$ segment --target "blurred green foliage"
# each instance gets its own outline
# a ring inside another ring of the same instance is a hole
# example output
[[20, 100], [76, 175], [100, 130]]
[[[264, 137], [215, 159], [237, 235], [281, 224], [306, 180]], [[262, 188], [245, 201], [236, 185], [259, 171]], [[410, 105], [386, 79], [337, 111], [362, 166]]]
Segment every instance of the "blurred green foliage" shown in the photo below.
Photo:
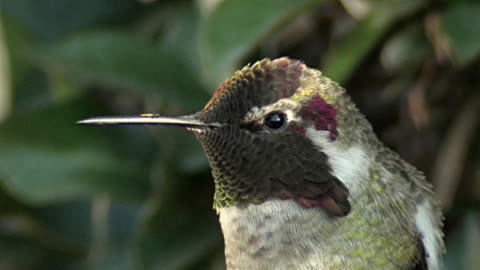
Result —
[[74, 126], [78, 119], [100, 115], [124, 115], [152, 112], [164, 114], [183, 114], [199, 110], [219, 83], [244, 64], [266, 57], [291, 56], [318, 68], [344, 85], [385, 142], [426, 173], [435, 186], [447, 216], [445, 229], [448, 248], [446, 263], [447, 269], [475, 269], [479, 264], [477, 253], [480, 241], [480, 175], [479, 148], [480, 32], [480, 5], [479, 1], [327, 0], [211, 0], [183, 1], [85, 0], [81, 1], [35, 0], [1, 0], [0, 6], [0, 269], [155, 269], [170, 270], [193, 269], [224, 269], [223, 244], [217, 217], [212, 209], [213, 184], [205, 157], [195, 139], [184, 131], [156, 128], [123, 127], [98, 129]]

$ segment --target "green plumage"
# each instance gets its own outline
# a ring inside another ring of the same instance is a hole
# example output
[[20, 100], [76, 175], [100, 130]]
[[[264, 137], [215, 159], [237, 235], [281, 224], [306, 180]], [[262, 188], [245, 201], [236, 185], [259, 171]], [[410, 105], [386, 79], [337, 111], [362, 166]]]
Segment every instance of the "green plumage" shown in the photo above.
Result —
[[154, 115], [120, 118], [99, 118], [84, 120], [82, 124], [153, 124], [184, 127], [193, 132], [203, 146], [212, 170], [215, 186], [214, 206], [219, 214], [225, 241], [225, 252], [228, 270], [237, 270], [382, 269], [400, 270], [417, 269], [439, 270], [443, 249], [441, 213], [433, 198], [432, 189], [422, 174], [379, 141], [367, 119], [360, 113], [342, 87], [322, 75], [320, 71], [308, 68], [300, 62], [286, 58], [264, 60], [244, 68], [220, 86], [204, 109], [193, 115], [177, 117], [161, 117]]
[[[379, 141], [371, 126], [339, 85], [325, 77], [319, 71], [308, 68], [296, 61], [283, 58], [272, 61], [265, 60], [243, 69], [221, 85], [205, 109], [196, 115], [201, 121], [225, 123], [222, 128], [195, 134], [204, 148], [210, 163], [215, 183], [214, 205], [220, 215], [226, 245], [227, 265], [229, 270], [252, 269], [413, 269], [427, 264], [424, 237], [428, 239], [431, 270], [435, 269], [443, 248], [441, 237], [441, 215], [432, 198], [431, 188], [422, 175]], [[283, 130], [274, 131], [264, 128], [264, 119], [271, 111], [279, 111], [292, 118]], [[271, 267], [266, 266], [270, 256], [278, 256]], [[420, 214], [419, 206], [429, 210], [426, 215]], [[290, 229], [285, 223], [291, 221], [296, 225]], [[268, 241], [275, 241], [276, 245], [271, 247]], [[267, 234], [273, 234], [272, 239], [267, 239]], [[249, 242], [245, 239], [256, 239]]]

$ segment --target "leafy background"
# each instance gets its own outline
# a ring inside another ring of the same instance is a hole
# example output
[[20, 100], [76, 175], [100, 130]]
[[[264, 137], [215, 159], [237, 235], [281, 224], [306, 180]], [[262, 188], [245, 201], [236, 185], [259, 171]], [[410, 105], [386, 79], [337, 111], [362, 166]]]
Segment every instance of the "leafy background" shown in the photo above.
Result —
[[56, 0], [1, 0], [0, 6], [0, 269], [209, 269], [224, 269], [222, 238], [216, 215], [211, 208], [213, 187], [205, 157], [195, 139], [184, 131], [158, 128], [84, 128], [73, 124], [79, 119], [99, 115], [126, 115], [150, 112], [165, 114], [180, 114], [193, 112], [201, 108], [219, 83], [244, 64], [266, 57], [290, 56], [322, 70], [329, 76], [343, 84], [372, 123], [382, 140], [427, 174], [434, 185], [446, 215], [447, 269], [477, 269], [480, 264], [480, 163], [479, 159], [480, 45], [480, 5], [479, 1], [327, 0], [199, 0], [195, 1], [109, 0], [60, 1]]

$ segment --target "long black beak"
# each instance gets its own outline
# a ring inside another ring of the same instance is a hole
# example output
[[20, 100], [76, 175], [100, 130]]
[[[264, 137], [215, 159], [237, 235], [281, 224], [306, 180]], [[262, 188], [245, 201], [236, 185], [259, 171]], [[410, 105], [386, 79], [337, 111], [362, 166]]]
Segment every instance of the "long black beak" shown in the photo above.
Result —
[[146, 125], [153, 125], [170, 126], [181, 127], [189, 129], [198, 129], [213, 128], [217, 128], [222, 125], [218, 123], [205, 123], [195, 118], [194, 115], [183, 116], [173, 117], [163, 117], [158, 115], [152, 114], [143, 114], [138, 116], [130, 116], [108, 117], [98, 117], [86, 119], [77, 122], [77, 124], [88, 125]]

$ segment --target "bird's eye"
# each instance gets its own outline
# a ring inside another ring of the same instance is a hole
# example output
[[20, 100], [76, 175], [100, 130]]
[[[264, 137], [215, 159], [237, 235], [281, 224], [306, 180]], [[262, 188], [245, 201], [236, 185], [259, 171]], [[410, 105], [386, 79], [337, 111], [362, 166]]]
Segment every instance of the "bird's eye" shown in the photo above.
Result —
[[264, 124], [270, 129], [274, 130], [279, 129], [285, 126], [286, 122], [286, 115], [280, 112], [273, 112], [266, 115], [266, 116], [264, 120]]

